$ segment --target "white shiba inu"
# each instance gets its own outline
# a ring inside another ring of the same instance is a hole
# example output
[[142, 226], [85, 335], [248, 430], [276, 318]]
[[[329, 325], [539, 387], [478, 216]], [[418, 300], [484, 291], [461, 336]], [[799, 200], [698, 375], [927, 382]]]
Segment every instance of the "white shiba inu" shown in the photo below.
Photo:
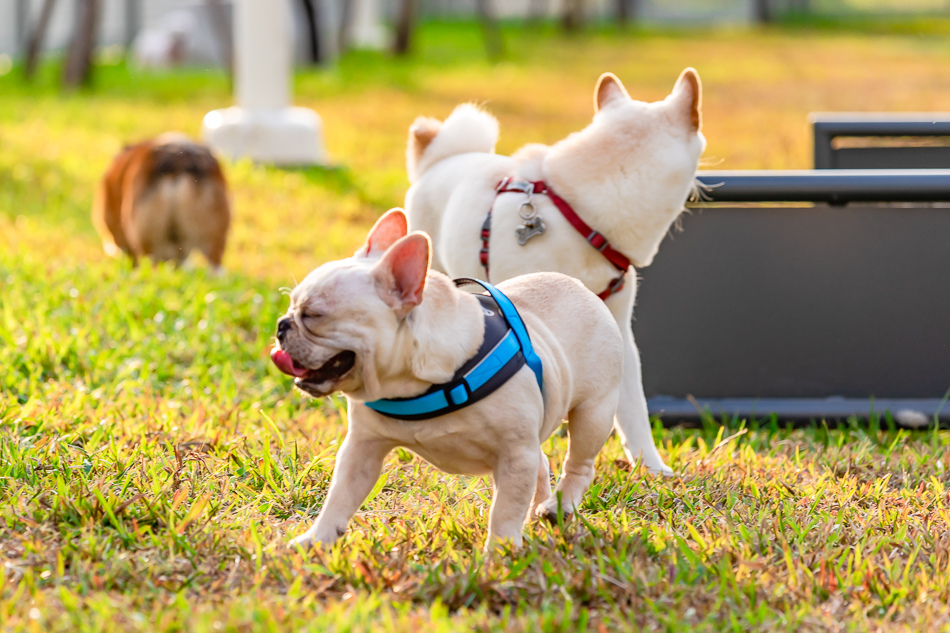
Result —
[[551, 146], [529, 144], [510, 157], [494, 154], [499, 127], [495, 118], [471, 105], [461, 105], [444, 121], [419, 117], [410, 129], [406, 163], [411, 186], [405, 200], [411, 230], [427, 231], [434, 243], [433, 267], [452, 276], [482, 277], [495, 282], [538, 271], [556, 271], [575, 277], [595, 293], [599, 292], [622, 330], [624, 355], [622, 390], [615, 425], [630, 461], [640, 460], [651, 472], [672, 474], [654, 445], [642, 383], [640, 360], [630, 327], [636, 292], [635, 274], [623, 275], [630, 265], [647, 267], [694, 187], [695, 173], [706, 142], [701, 132], [701, 83], [695, 69], [684, 69], [670, 95], [661, 102], [648, 103], [632, 100], [618, 78], [608, 72], [601, 76], [594, 91], [594, 120], [589, 126]]

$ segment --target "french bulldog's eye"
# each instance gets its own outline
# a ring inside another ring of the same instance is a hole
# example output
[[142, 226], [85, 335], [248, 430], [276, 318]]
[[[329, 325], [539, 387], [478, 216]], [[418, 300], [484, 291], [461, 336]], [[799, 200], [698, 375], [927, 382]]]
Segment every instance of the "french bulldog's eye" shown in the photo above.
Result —
[[311, 320], [316, 320], [322, 318], [324, 315], [318, 312], [307, 312], [302, 315], [302, 319]]

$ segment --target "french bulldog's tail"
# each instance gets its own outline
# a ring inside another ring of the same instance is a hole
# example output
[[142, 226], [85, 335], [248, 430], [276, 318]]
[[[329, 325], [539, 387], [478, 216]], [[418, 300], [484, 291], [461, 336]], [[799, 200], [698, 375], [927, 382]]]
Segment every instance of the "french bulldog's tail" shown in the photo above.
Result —
[[458, 106], [443, 123], [434, 118], [420, 117], [410, 126], [407, 150], [407, 170], [410, 183], [414, 183], [427, 169], [437, 162], [454, 155], [473, 152], [484, 152], [493, 153], [498, 137], [498, 122], [493, 116], [481, 110], [473, 104], [463, 104]]

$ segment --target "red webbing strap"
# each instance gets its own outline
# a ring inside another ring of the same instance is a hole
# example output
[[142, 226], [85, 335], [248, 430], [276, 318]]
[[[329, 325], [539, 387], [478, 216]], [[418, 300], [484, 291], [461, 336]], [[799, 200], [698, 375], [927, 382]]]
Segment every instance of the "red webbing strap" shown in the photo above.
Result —
[[624, 271], [617, 277], [612, 280], [608, 285], [608, 287], [597, 295], [600, 298], [604, 301], [613, 294], [621, 291], [624, 286], [626, 272]]
[[631, 264], [629, 259], [610, 245], [606, 237], [586, 224], [575, 212], [568, 203], [548, 188], [543, 181], [533, 183], [535, 193], [544, 193], [549, 197], [562, 214], [575, 229], [616, 268], [625, 273]]
[[[532, 188], [532, 193], [544, 194], [548, 196], [568, 222], [597, 250], [620, 272], [598, 296], [603, 300], [620, 291], [624, 285], [626, 273], [631, 264], [629, 258], [613, 248], [604, 235], [593, 229], [582, 220], [566, 201], [549, 189], [544, 181], [527, 182]], [[482, 264], [488, 274], [488, 255], [490, 228], [491, 208], [481, 232], [483, 244], [480, 254]], [[511, 187], [514, 182], [512, 178], [506, 177], [496, 187], [497, 194], [508, 192], [514, 192], [529, 193], [524, 187], [515, 186]]]
[[482, 248], [480, 249], [479, 256], [481, 264], [485, 271], [485, 280], [490, 282], [489, 275], [489, 253], [491, 226], [491, 218], [492, 208], [490, 208], [481, 229]]

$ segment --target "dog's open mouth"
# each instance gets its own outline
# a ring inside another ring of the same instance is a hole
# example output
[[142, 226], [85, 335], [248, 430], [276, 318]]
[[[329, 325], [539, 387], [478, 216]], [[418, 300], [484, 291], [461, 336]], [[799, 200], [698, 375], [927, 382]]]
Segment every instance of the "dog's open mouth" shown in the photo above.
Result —
[[355, 365], [356, 355], [353, 351], [346, 350], [335, 355], [318, 368], [312, 369], [298, 364], [286, 351], [276, 348], [271, 353], [271, 359], [280, 371], [296, 378], [298, 382], [322, 383], [337, 380], [345, 375]]

